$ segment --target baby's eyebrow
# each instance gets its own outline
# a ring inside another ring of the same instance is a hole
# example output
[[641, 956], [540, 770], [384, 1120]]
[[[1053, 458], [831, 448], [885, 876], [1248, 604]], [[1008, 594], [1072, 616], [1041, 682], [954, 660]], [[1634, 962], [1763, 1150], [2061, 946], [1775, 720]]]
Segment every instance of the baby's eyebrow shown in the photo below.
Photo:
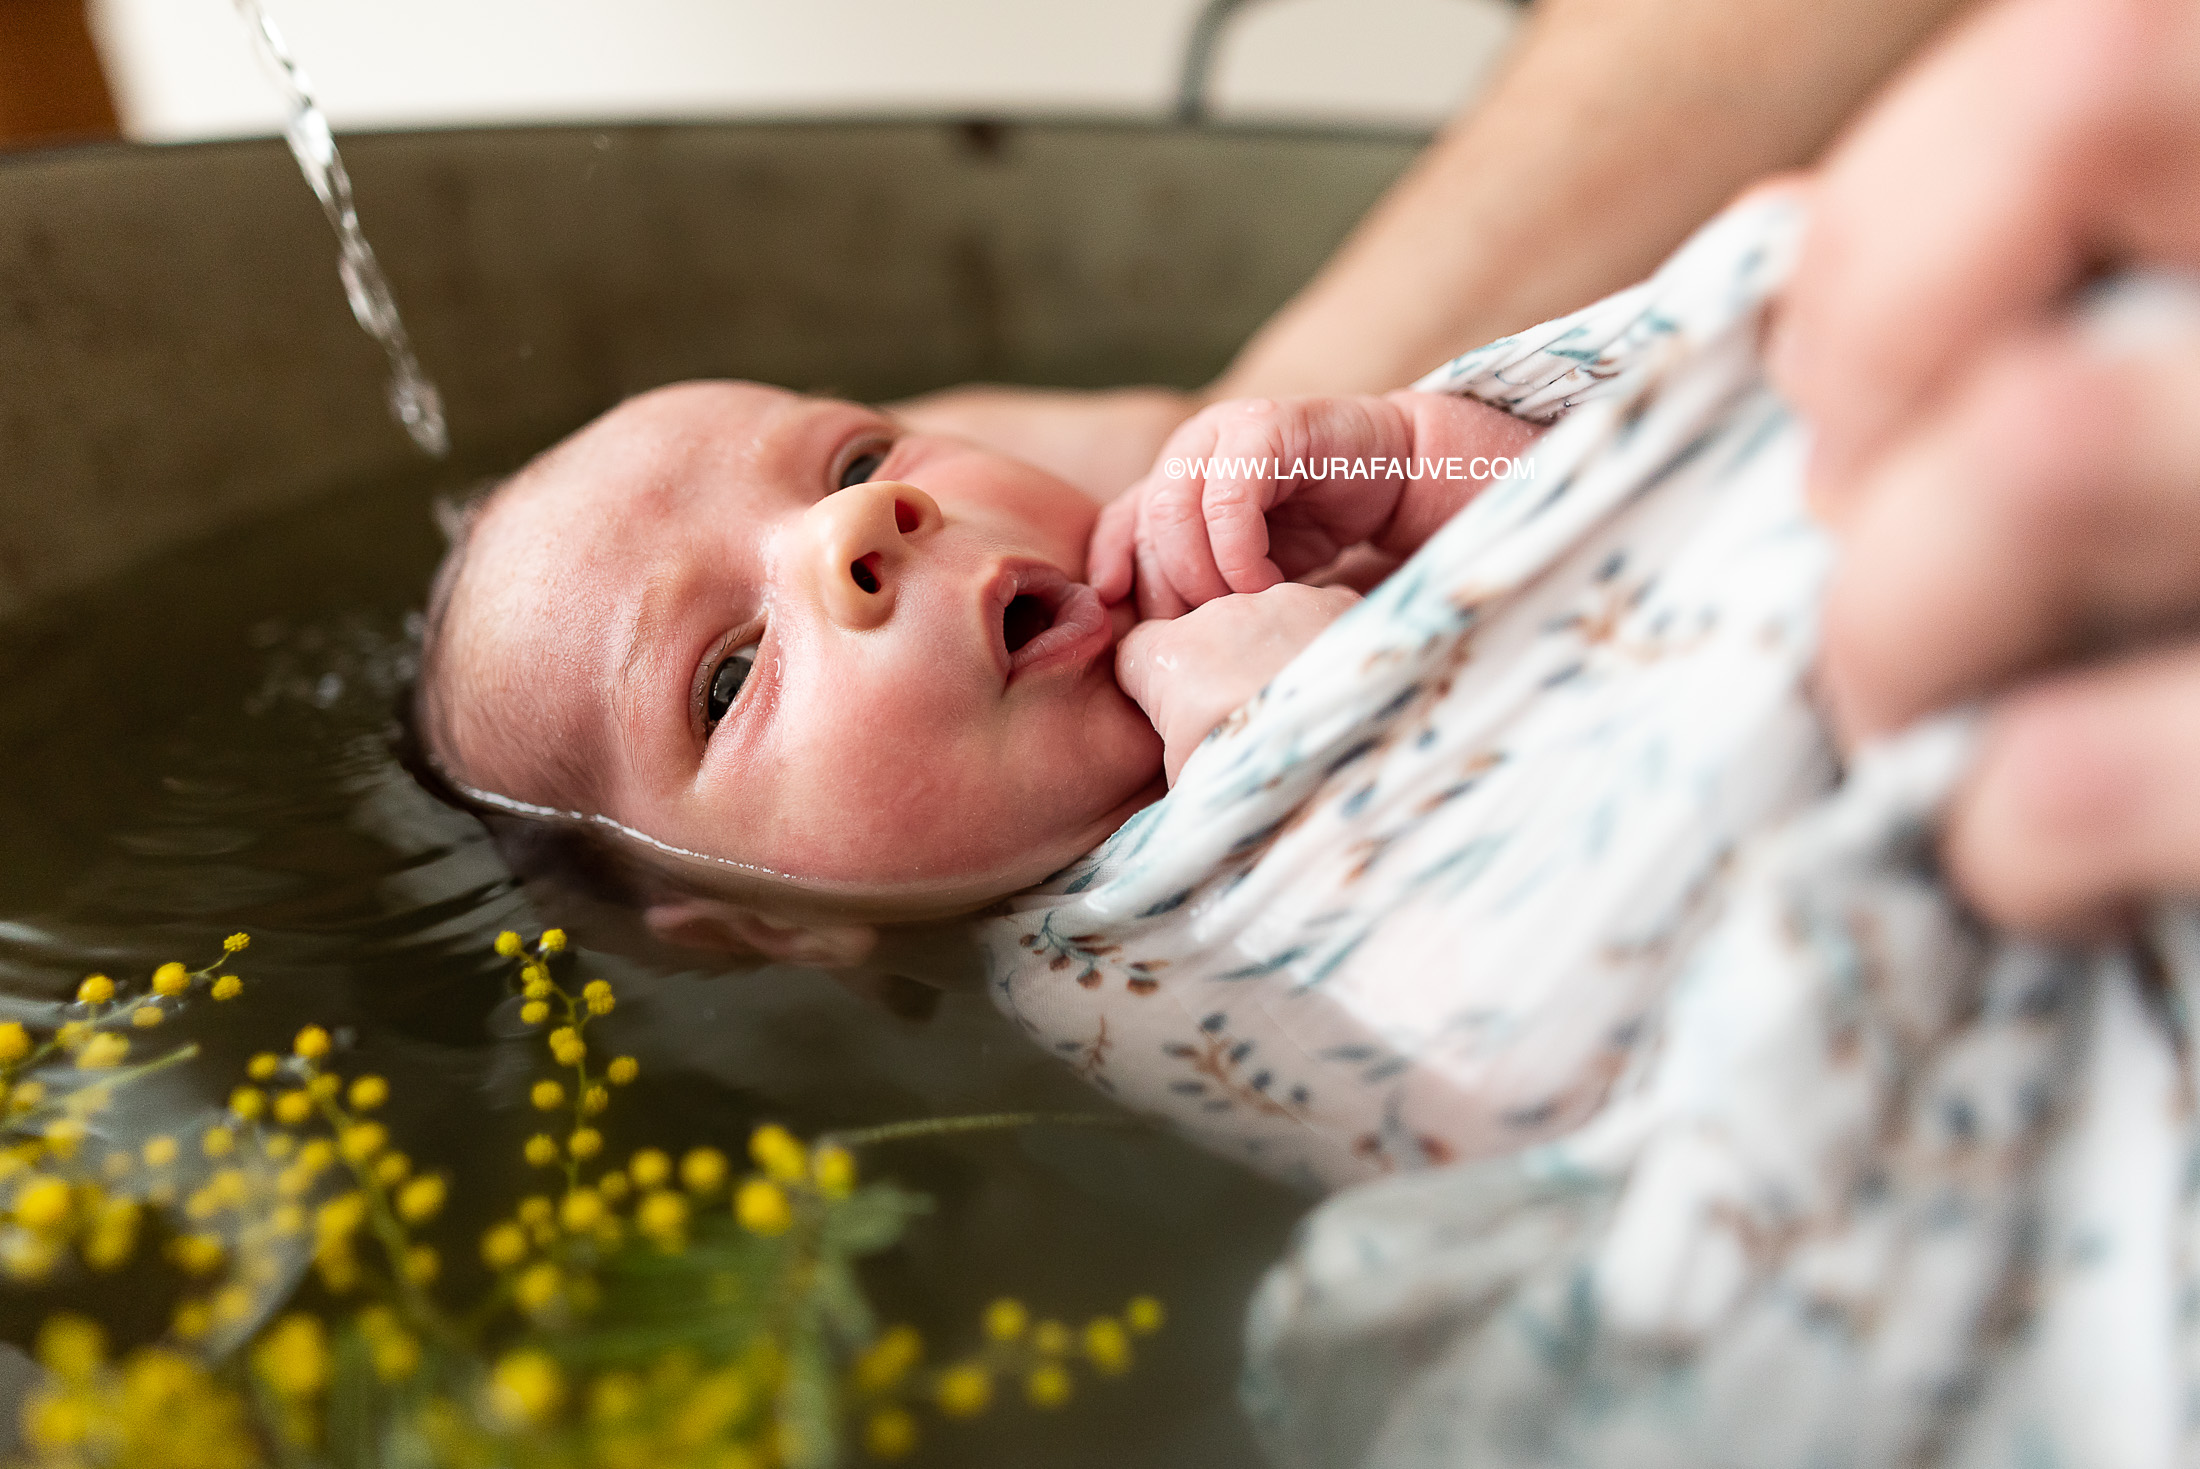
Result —
[[663, 691], [656, 687], [657, 663], [674, 622], [682, 578], [658, 572], [648, 578], [633, 605], [634, 609], [627, 623], [624, 650], [616, 668], [610, 700], [618, 729], [623, 732], [646, 729], [652, 706], [662, 707]]

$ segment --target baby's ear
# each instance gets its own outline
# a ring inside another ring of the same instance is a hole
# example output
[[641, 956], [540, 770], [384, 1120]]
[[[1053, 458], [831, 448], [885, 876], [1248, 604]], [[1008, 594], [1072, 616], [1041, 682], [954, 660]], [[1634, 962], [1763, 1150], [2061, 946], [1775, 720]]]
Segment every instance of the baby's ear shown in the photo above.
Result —
[[657, 938], [672, 945], [715, 952], [755, 955], [774, 960], [832, 968], [854, 966], [868, 957], [877, 944], [877, 930], [869, 924], [778, 920], [720, 899], [686, 896], [652, 903], [644, 913], [644, 921]]

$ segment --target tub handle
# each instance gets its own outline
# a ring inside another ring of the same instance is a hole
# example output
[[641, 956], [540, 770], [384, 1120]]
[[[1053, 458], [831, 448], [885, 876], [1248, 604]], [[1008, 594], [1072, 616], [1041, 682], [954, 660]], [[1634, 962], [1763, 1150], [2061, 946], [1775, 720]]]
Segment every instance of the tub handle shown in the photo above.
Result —
[[[1223, 32], [1233, 14], [1258, 0], [1206, 0], [1195, 19], [1188, 39], [1180, 72], [1174, 109], [1175, 120], [1184, 124], [1201, 124], [1210, 120], [1210, 87], [1212, 70]], [[1531, 0], [1510, 0], [1517, 8], [1525, 8]]]

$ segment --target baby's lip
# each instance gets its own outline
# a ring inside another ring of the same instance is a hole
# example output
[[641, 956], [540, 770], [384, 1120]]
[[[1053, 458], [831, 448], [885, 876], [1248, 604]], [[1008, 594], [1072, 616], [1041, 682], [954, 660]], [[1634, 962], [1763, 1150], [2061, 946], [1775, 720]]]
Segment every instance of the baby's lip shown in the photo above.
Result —
[[[1022, 561], [1005, 564], [988, 585], [983, 610], [1005, 685], [1049, 669], [1087, 664], [1113, 641], [1113, 630], [1105, 607], [1091, 586], [1071, 580], [1057, 568], [1042, 562]], [[1009, 612], [1018, 598], [1030, 599], [1046, 616], [1046, 625], [1034, 634], [1019, 616], [1018, 637], [1029, 636], [1014, 649], [1009, 646]]]

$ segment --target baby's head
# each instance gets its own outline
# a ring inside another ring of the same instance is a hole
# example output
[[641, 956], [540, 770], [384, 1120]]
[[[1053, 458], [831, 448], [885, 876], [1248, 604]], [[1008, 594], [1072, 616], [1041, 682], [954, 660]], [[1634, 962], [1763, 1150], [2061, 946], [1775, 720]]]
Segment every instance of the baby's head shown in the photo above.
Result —
[[875, 410], [744, 382], [670, 386], [626, 402], [535, 460], [476, 508], [436, 582], [416, 713], [419, 738], [437, 772], [474, 796], [564, 814], [612, 847], [652, 931], [675, 942], [812, 961], [857, 958], [878, 925], [962, 913], [1038, 880], [1092, 846], [1159, 790], [1160, 739], [1115, 682], [1112, 649], [1122, 624], [1081, 581], [1095, 504], [1044, 471], [959, 439], [903, 431]]

